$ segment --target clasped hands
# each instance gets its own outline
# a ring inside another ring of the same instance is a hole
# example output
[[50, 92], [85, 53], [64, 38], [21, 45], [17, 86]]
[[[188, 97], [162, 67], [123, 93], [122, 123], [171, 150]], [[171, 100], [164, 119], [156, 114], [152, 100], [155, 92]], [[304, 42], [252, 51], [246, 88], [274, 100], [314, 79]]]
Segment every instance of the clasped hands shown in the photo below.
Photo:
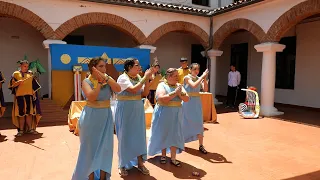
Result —
[[101, 72], [94, 67], [92, 67], [92, 73], [96, 79], [97, 79], [99, 83], [106, 84], [107, 84], [108, 81], [110, 77], [107, 75], [107, 77]]

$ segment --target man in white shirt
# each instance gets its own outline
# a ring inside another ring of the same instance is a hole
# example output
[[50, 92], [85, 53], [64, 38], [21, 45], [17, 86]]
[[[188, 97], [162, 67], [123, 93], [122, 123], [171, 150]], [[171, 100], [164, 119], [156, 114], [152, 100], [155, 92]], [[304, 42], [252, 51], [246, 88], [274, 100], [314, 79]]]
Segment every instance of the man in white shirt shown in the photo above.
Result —
[[241, 75], [239, 71], [238, 72], [233, 64], [230, 68], [231, 70], [228, 75], [228, 87], [227, 100], [226, 107], [230, 107], [234, 108], [236, 99], [237, 90], [241, 80]]

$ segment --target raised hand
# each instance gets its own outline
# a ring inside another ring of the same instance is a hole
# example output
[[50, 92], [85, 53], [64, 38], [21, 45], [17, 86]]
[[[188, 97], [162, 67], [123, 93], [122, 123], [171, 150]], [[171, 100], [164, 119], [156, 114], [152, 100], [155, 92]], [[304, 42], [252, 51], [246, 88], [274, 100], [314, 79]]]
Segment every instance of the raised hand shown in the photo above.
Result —
[[207, 69], [203, 72], [202, 77], [202, 78], [206, 78], [208, 76], [209, 72], [209, 70]]
[[153, 72], [151, 69], [147, 69], [145, 72], [145, 76], [148, 78], [150, 78]]

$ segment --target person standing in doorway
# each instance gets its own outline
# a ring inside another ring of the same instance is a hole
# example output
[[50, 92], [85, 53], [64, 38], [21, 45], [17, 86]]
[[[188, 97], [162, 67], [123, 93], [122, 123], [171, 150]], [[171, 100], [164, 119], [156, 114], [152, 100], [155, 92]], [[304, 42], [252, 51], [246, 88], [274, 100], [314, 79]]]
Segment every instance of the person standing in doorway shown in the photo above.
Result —
[[238, 87], [240, 83], [241, 79], [241, 75], [239, 71], [237, 71], [235, 65], [231, 65], [230, 67], [230, 71], [228, 75], [228, 86], [227, 99], [226, 108], [230, 107], [230, 105], [233, 109], [235, 106], [237, 93]]
[[178, 71], [178, 76], [179, 80], [178, 83], [180, 84], [184, 84], [184, 77], [188, 75], [190, 72], [190, 70], [188, 66], [188, 59], [184, 57], [183, 57], [181, 58], [180, 59], [181, 67], [177, 69]]

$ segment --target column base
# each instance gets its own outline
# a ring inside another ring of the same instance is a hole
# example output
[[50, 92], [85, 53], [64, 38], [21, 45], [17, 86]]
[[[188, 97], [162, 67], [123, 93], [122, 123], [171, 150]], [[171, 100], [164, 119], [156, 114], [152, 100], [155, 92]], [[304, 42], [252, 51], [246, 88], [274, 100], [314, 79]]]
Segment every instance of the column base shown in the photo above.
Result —
[[217, 105], [223, 104], [223, 102], [219, 102], [215, 97], [214, 100], [214, 104]]
[[283, 112], [278, 111], [275, 107], [271, 106], [261, 106], [261, 109], [260, 114], [264, 116], [269, 116], [269, 117], [273, 116], [277, 116], [282, 115], [285, 113]]

